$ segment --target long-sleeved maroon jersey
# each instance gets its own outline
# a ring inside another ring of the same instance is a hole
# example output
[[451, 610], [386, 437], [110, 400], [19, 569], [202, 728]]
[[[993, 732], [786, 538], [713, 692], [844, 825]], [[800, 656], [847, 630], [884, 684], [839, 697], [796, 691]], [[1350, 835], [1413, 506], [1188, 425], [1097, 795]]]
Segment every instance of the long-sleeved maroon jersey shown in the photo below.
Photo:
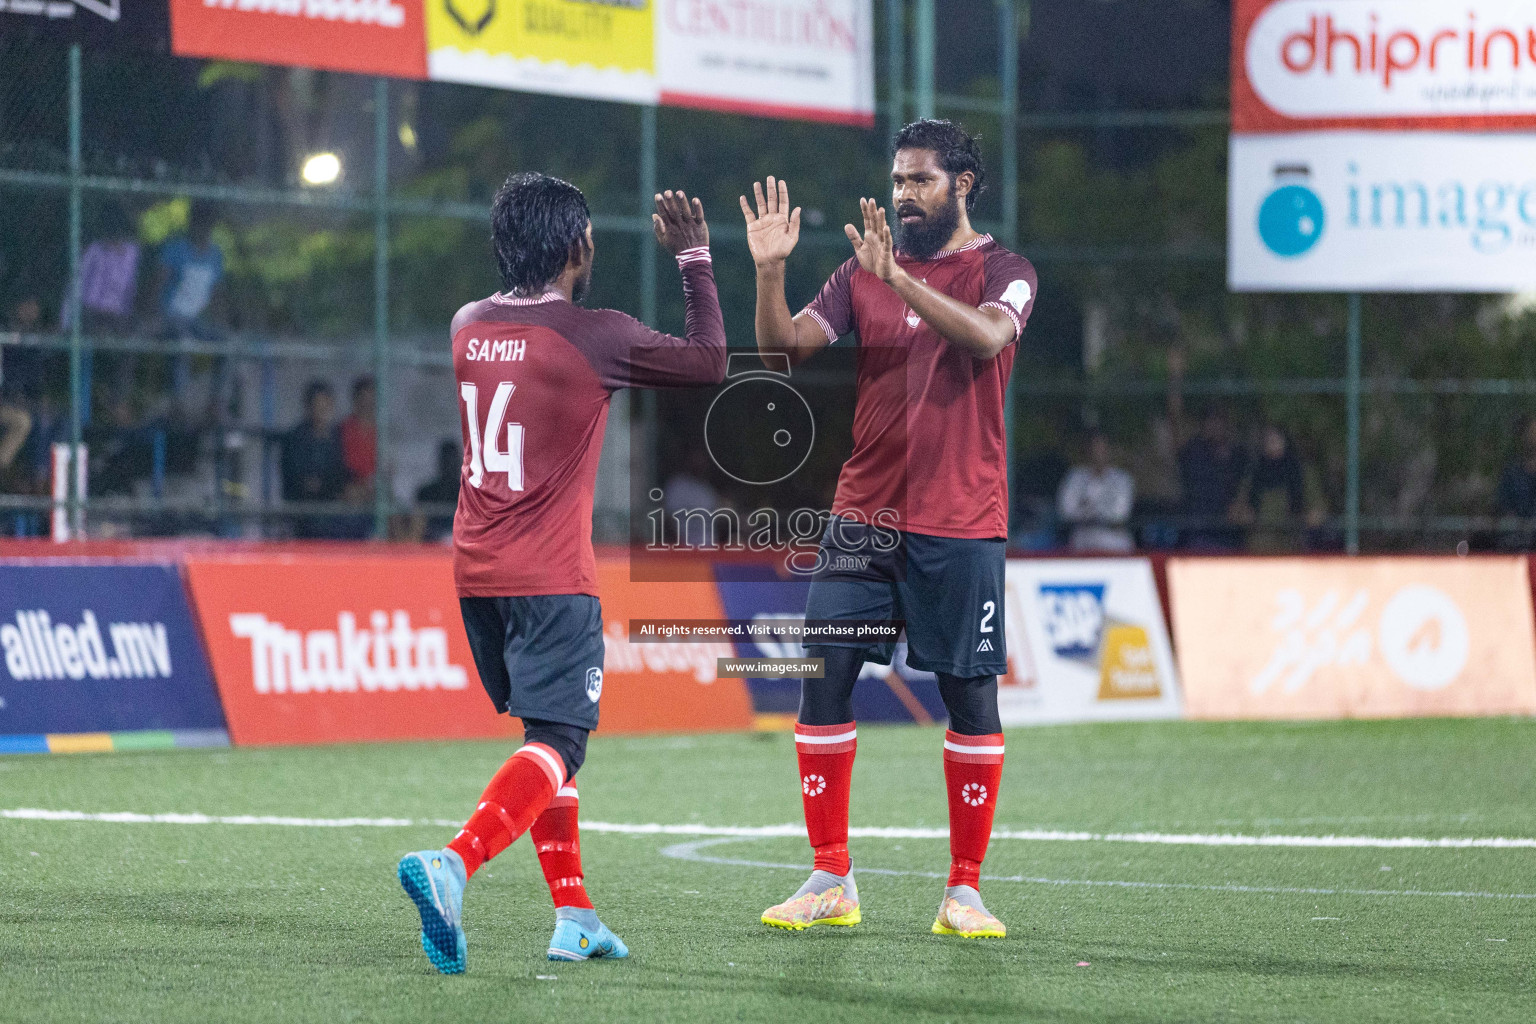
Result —
[[460, 596], [597, 595], [596, 565], [591, 541], [594, 486], [611, 393], [619, 388], [706, 385], [722, 381], [727, 362], [724, 328], [708, 248], [697, 248], [679, 254], [686, 302], [686, 337], [679, 338], [651, 330], [624, 312], [578, 307], [554, 292], [528, 299], [498, 295], [464, 306], [452, 321], [452, 342], [465, 455], [454, 527], [455, 579]]

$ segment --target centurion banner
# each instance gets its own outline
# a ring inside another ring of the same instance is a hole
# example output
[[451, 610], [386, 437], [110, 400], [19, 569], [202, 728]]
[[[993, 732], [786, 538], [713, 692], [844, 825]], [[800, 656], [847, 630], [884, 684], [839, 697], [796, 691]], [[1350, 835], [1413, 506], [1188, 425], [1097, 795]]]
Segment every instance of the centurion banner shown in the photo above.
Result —
[[1536, 5], [1526, 0], [1476, 0], [1455, 4], [1434, 0], [1239, 0], [1234, 4], [1229, 212], [1229, 284], [1236, 290], [1313, 291], [1456, 291], [1489, 292], [1528, 290], [1536, 280], [1536, 24]]
[[873, 21], [871, 0], [170, 0], [172, 50], [181, 55], [289, 65], [638, 103], [652, 103], [867, 126], [874, 121]]
[[427, 0], [428, 66], [433, 79], [532, 91], [866, 125], [874, 124], [872, 5], [869, 0]]
[[1536, 648], [1527, 560], [1521, 557], [1455, 558], [1353, 558], [1349, 559], [1173, 559], [1167, 571], [1188, 717], [1203, 719], [1313, 719], [1536, 714]]
[[1007, 562], [1004, 620], [1010, 670], [999, 682], [999, 704], [1003, 725], [1120, 720], [1171, 719], [1181, 716], [1180, 684], [1150, 561], [1140, 558], [1110, 559], [1020, 559]]

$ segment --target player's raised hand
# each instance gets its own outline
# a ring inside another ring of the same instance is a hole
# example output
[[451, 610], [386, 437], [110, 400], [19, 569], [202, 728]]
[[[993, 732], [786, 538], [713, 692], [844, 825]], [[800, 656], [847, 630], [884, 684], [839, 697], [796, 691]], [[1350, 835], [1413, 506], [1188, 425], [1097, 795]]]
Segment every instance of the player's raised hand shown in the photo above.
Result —
[[688, 249], [709, 246], [709, 234], [701, 201], [696, 198], [691, 199], [682, 191], [668, 190], [655, 196], [656, 211], [653, 215], [653, 228], [658, 242], [674, 256]]
[[759, 267], [785, 261], [798, 242], [802, 211], [797, 207], [791, 209], [787, 183], [770, 175], [764, 183], [754, 182], [755, 211], [745, 195], [739, 198], [746, 222], [748, 245], [755, 264]]
[[855, 253], [862, 267], [888, 283], [892, 280], [899, 268], [895, 260], [893, 235], [886, 217], [886, 211], [873, 199], [860, 199], [863, 224], [862, 232], [852, 224], [845, 225], [845, 233], [854, 247]]

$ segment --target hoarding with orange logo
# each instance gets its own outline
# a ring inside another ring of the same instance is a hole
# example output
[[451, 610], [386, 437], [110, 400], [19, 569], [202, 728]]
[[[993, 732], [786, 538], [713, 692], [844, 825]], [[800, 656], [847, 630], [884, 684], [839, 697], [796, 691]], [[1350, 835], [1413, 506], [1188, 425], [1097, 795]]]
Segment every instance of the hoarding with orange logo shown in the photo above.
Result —
[[1168, 566], [1175, 637], [1188, 717], [1204, 719], [1303, 719], [1536, 714], [1536, 638], [1533, 634], [1531, 592], [1524, 558], [1511, 558], [1173, 559]]

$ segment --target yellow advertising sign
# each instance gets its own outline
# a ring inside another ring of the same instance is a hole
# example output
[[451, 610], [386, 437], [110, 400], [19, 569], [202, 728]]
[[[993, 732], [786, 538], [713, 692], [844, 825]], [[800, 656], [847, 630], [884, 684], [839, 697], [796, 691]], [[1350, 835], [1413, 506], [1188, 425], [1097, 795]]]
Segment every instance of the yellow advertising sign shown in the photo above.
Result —
[[604, 99], [650, 102], [656, 101], [653, 3], [649, 0], [427, 0], [428, 73], [433, 79]]
[[1105, 625], [1098, 700], [1145, 699], [1160, 697], [1162, 692], [1149, 637], [1146, 628], [1137, 625], [1115, 623]]

